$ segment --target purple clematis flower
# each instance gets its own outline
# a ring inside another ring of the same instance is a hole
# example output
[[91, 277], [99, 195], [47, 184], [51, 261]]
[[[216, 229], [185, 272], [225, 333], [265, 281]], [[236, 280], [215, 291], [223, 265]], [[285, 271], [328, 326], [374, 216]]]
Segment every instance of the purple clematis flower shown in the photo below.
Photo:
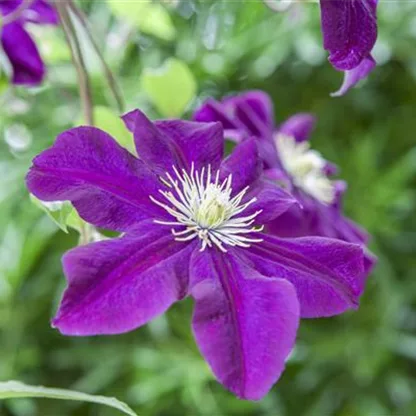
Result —
[[[262, 91], [250, 91], [238, 96], [227, 98], [221, 102], [210, 99], [195, 112], [194, 120], [207, 122], [220, 121], [224, 127], [228, 138], [240, 143], [252, 137], [256, 138], [265, 167], [265, 177], [287, 189], [296, 197], [300, 204], [294, 205], [280, 216], [268, 224], [268, 231], [283, 237], [316, 236], [323, 236], [365, 245], [368, 239], [368, 234], [356, 224], [343, 216], [341, 199], [346, 187], [345, 182], [332, 180], [330, 176], [336, 173], [336, 167], [324, 159], [319, 152], [311, 149], [308, 140], [316, 120], [311, 114], [301, 113], [293, 116], [276, 128], [274, 124], [274, 110], [270, 97]], [[366, 252], [366, 267], [369, 272], [375, 261], [374, 256]]]
[[372, 50], [377, 38], [377, 19], [376, 12], [378, 0], [320, 0], [321, 14], [321, 21], [323, 36], [324, 48], [330, 53], [329, 60], [334, 68], [344, 72], [344, 82], [340, 89], [331, 95], [336, 96], [343, 95], [352, 87], [367, 76], [374, 68], [376, 64], [371, 54]]
[[[376, 12], [378, 0], [320, 0], [321, 20], [324, 47], [329, 53], [329, 60], [335, 69], [344, 72], [344, 81], [339, 90], [330, 95], [334, 96], [341, 96], [363, 79], [375, 68], [376, 63], [371, 53], [377, 38], [377, 16]], [[266, 5], [277, 11], [286, 11], [295, 1], [279, 2], [275, 5], [273, 0], [264, 0]]]
[[45, 24], [58, 25], [58, 17], [56, 11], [47, 1], [41, 0], [35, 0], [31, 2], [25, 2], [22, 0], [0, 0], [0, 12], [6, 22], [1, 28], [1, 44], [10, 62], [12, 69], [12, 83], [18, 85], [34, 86], [41, 83], [45, 74], [45, 67], [36, 45], [24, 27], [26, 23]]
[[197, 344], [219, 381], [239, 397], [256, 400], [264, 396], [281, 375], [285, 361], [293, 346], [300, 317], [332, 316], [356, 307], [365, 284], [363, 250], [359, 245], [318, 237], [283, 239], [264, 232], [264, 227], [296, 203], [292, 196], [263, 178], [255, 140], [246, 140], [237, 146], [231, 155], [223, 160], [224, 135], [221, 123], [200, 123], [175, 120], [151, 122], [137, 109], [123, 119], [133, 133], [140, 160], [120, 146], [105, 132], [93, 127], [74, 128], [61, 134], [54, 145], [36, 157], [27, 177], [29, 191], [44, 201], [70, 200], [83, 219], [97, 226], [122, 232], [120, 237], [75, 248], [64, 255], [63, 266], [68, 285], [53, 325], [66, 335], [116, 334], [133, 330], [166, 311], [173, 303], [190, 295], [195, 304], [192, 326]]

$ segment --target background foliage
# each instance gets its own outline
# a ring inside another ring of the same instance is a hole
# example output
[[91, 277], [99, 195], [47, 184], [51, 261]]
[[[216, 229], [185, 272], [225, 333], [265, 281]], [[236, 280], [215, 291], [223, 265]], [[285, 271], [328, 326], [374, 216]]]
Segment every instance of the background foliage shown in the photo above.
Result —
[[[48, 82], [32, 91], [8, 86], [4, 73], [1, 80], [0, 151], [0, 380], [17, 379], [28, 383], [75, 389], [88, 393], [118, 396], [142, 416], [183, 415], [199, 416], [242, 415], [320, 416], [325, 415], [353, 416], [416, 415], [416, 245], [415, 188], [416, 154], [415, 140], [416, 122], [416, 2], [379, 2], [380, 34], [375, 53], [380, 65], [365, 84], [339, 100], [328, 97], [340, 84], [342, 76], [331, 68], [322, 49], [317, 4], [299, 4], [284, 14], [274, 13], [260, 1], [165, 1], [165, 6], [127, 1], [83, 1], [81, 5], [90, 18], [94, 33], [107, 60], [119, 78], [126, 101], [126, 110], [139, 107], [152, 117], [188, 115], [206, 97], [224, 95], [254, 88], [266, 89], [273, 97], [278, 122], [296, 111], [314, 112], [319, 120], [313, 141], [314, 147], [341, 166], [341, 176], [349, 182], [345, 208], [350, 216], [368, 228], [373, 235], [372, 246], [380, 261], [370, 280], [360, 310], [339, 317], [302, 322], [296, 347], [282, 379], [262, 402], [252, 403], [237, 400], [216, 383], [196, 349], [190, 330], [191, 301], [176, 305], [167, 315], [132, 333], [114, 337], [65, 338], [48, 325], [65, 284], [60, 265], [61, 253], [77, 243], [78, 235], [74, 229], [65, 234], [29, 198], [22, 180], [34, 154], [52, 144], [58, 132], [81, 122], [76, 76], [60, 29], [33, 28], [49, 67]], [[79, 26], [93, 85], [96, 121], [129, 147], [131, 140], [117, 120], [114, 103], [96, 56]], [[114, 410], [81, 403], [23, 399], [0, 402], [1, 416], [86, 416], [115, 414]]]

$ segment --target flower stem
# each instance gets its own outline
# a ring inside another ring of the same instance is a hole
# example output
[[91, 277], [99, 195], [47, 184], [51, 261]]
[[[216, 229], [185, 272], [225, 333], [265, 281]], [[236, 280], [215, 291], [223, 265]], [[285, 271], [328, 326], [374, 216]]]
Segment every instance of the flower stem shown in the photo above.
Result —
[[[85, 122], [88, 125], [94, 125], [93, 110], [93, 103], [91, 85], [87, 69], [75, 28], [74, 28], [69, 11], [69, 7], [70, 3], [66, 0], [55, 0], [54, 3], [59, 14], [65, 38], [69, 47], [73, 64], [77, 71], [81, 101], [83, 105]], [[81, 226], [79, 244], [83, 245], [88, 243], [93, 239], [94, 227], [84, 221]]]
[[93, 107], [91, 86], [88, 73], [83, 56], [80, 44], [68, 10], [68, 2], [65, 0], [56, 0], [55, 3], [57, 9], [60, 17], [65, 37], [71, 53], [71, 58], [78, 75], [79, 87], [80, 95], [84, 111], [84, 116], [86, 124], [90, 125], [94, 125], [93, 112]]
[[76, 16], [83, 27], [88, 38], [96, 53], [99, 58], [104, 71], [104, 73], [117, 105], [118, 111], [123, 114], [124, 108], [124, 104], [121, 91], [115, 77], [105, 59], [92, 32], [87, 18], [81, 9], [80, 9], [74, 4], [73, 0], [69, 0], [69, 6], [71, 10]]

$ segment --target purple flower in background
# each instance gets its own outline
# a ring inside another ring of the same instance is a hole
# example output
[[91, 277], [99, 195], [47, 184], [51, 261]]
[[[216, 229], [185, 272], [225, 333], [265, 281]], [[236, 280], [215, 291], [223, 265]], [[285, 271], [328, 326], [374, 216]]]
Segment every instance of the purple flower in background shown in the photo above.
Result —
[[58, 17], [55, 10], [47, 1], [41, 0], [35, 0], [31, 2], [20, 0], [0, 0], [0, 12], [5, 22], [1, 28], [1, 44], [10, 62], [12, 69], [12, 83], [18, 85], [25, 85], [32, 86], [37, 85], [42, 82], [45, 74], [45, 67], [35, 43], [25, 29], [25, 23], [45, 24], [58, 25]]
[[[320, 0], [321, 20], [324, 47], [329, 53], [329, 60], [335, 69], [344, 72], [344, 81], [339, 90], [331, 95], [336, 96], [341, 96], [363, 79], [375, 68], [376, 63], [371, 54], [373, 48], [377, 38], [377, 17], [376, 12], [378, 0]], [[277, 3], [272, 0], [264, 0], [266, 5], [275, 10], [281, 12], [286, 10], [296, 2], [292, 0]]]
[[265, 233], [268, 224], [291, 207], [296, 201], [285, 191], [263, 178], [255, 140], [246, 140], [237, 146], [229, 157], [223, 160], [224, 135], [221, 123], [200, 123], [175, 120], [151, 122], [138, 109], [126, 115], [123, 120], [133, 133], [139, 160], [104, 132], [94, 127], [81, 127], [62, 132], [54, 145], [35, 158], [27, 178], [29, 191], [44, 201], [70, 200], [82, 218], [96, 226], [119, 231], [123, 236], [75, 248], [64, 255], [63, 265], [68, 285], [53, 325], [66, 335], [118, 334], [135, 329], [167, 310], [173, 303], [191, 295], [195, 304], [192, 326], [197, 344], [219, 381], [239, 397], [256, 400], [264, 396], [281, 375], [285, 361], [293, 346], [300, 317], [318, 317], [335, 315], [356, 307], [365, 284], [363, 250], [359, 245], [320, 237], [284, 239]]
[[[226, 136], [239, 143], [252, 137], [257, 138], [260, 154], [265, 166], [265, 177], [287, 189], [296, 197], [300, 204], [294, 205], [280, 216], [268, 224], [268, 231], [283, 237], [316, 236], [323, 236], [365, 245], [369, 237], [361, 228], [342, 215], [341, 198], [346, 188], [345, 182], [332, 180], [330, 176], [336, 173], [336, 167], [324, 159], [319, 152], [311, 149], [308, 140], [316, 119], [310, 114], [302, 113], [293, 116], [279, 126], [275, 128], [273, 105], [269, 96], [262, 91], [250, 91], [238, 96], [227, 98], [220, 102], [210, 99], [193, 115], [195, 120], [207, 122], [221, 121], [226, 131]], [[369, 271], [374, 263], [374, 258], [370, 253], [366, 253], [366, 267]]]
[[329, 60], [336, 70], [344, 71], [344, 82], [340, 89], [333, 96], [343, 95], [353, 86], [368, 75], [374, 68], [376, 63], [371, 55], [372, 50], [377, 38], [377, 21], [376, 12], [378, 0], [320, 0], [321, 12], [321, 21], [323, 36], [324, 48], [330, 53]]

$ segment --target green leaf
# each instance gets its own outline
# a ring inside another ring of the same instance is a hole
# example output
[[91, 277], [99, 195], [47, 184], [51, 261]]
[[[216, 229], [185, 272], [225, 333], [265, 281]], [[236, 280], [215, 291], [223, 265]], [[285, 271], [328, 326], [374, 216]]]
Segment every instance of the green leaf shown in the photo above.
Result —
[[166, 61], [163, 66], [157, 69], [148, 69], [144, 70], [141, 79], [143, 89], [159, 112], [166, 117], [177, 117], [181, 115], [187, 106], [194, 97], [197, 89], [197, 85], [194, 77], [188, 66], [183, 62], [175, 58], [171, 58]]
[[138, 416], [128, 405], [114, 398], [102, 396], [90, 395], [85, 393], [62, 389], [54, 388], [49, 388], [41, 386], [30, 386], [17, 381], [8, 381], [4, 382], [0, 382], [0, 399], [17, 398], [46, 398], [62, 400], [82, 401], [101, 404], [117, 409], [130, 416]]
[[175, 39], [176, 31], [169, 14], [163, 6], [159, 4], [152, 3], [152, 0], [145, 0], [130, 2], [127, 4], [119, 0], [107, 0], [107, 3], [114, 14], [119, 17], [129, 22], [134, 25], [143, 32], [160, 38], [169, 41]]
[[134, 154], [136, 153], [134, 145], [133, 136], [127, 129], [124, 123], [119, 116], [115, 113], [109, 108], [104, 106], [96, 106], [93, 111], [94, 121], [94, 125], [99, 128], [103, 130], [112, 136], [122, 146]]
[[59, 228], [63, 231], [67, 233], [67, 220], [69, 216], [74, 210], [70, 202], [66, 201], [48, 202], [41, 201], [31, 194], [30, 197], [31, 202], [45, 212]]
[[73, 209], [71, 213], [68, 215], [66, 223], [67, 227], [69, 227], [75, 230], [80, 234], [82, 233], [84, 225], [86, 224], [79, 215], [75, 209]]

